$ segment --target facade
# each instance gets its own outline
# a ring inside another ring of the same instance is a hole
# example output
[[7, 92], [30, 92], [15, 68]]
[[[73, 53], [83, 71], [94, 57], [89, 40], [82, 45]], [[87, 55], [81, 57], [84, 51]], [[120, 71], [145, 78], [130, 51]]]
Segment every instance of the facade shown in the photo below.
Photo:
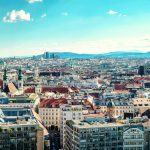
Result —
[[43, 122], [44, 126], [49, 127], [54, 126], [58, 126], [56, 127], [60, 128], [60, 106], [61, 104], [65, 104], [66, 100], [67, 99], [44, 99], [46, 100], [42, 100], [39, 107], [39, 114]]
[[112, 110], [113, 114], [112, 112], [113, 116], [124, 116], [124, 113], [134, 113], [134, 106], [133, 105], [125, 104], [121, 103], [123, 104], [120, 103], [120, 104], [112, 106]]
[[[72, 120], [66, 122], [65, 144], [64, 150], [68, 150], [143, 150], [144, 146], [144, 133], [142, 127], [142, 125], [137, 125], [130, 129], [130, 125], [129, 124], [111, 123], [106, 123], [99, 121], [94, 121], [94, 117], [93, 120], [89, 121], [80, 121], [76, 120], [72, 121]], [[132, 140], [129, 142], [130, 138]], [[134, 138], [131, 137], [136, 137]]]
[[[1, 108], [0, 111], [0, 117], [1, 115], [0, 124], [0, 150], [8, 150], [13, 149], [22, 150], [44, 150], [44, 139], [45, 141], [44, 134], [44, 130], [40, 125], [36, 118], [35, 118], [31, 109], [26, 107], [24, 108], [22, 107], [18, 108], [10, 107], [8, 108]], [[39, 148], [37, 145], [41, 145], [40, 149]]]
[[141, 125], [140, 127], [132, 127], [130, 128], [123, 132], [125, 133], [123, 133], [124, 145], [123, 143], [124, 150], [144, 150], [144, 144], [145, 146], [144, 137], [144, 129]]
[[61, 142], [60, 140], [62, 147], [64, 147], [65, 141], [64, 139], [66, 131], [65, 132], [66, 126], [66, 121], [69, 120], [77, 120], [75, 119], [80, 120], [82, 119], [82, 105], [71, 105], [65, 104], [67, 105], [61, 105], [60, 108], [60, 136]]
[[144, 97], [136, 97], [138, 98], [134, 98], [133, 101], [134, 106], [135, 110], [142, 114], [143, 113], [149, 109], [150, 107], [150, 98]]
[[3, 95], [1, 96], [0, 94], [0, 108], [6, 108], [13, 107], [17, 108], [24, 107], [28, 107], [36, 109], [39, 103], [40, 99], [38, 96], [39, 95], [34, 94], [30, 94], [30, 96], [29, 96], [25, 94], [24, 95], [22, 94], [23, 95], [18, 95], [11, 97], [6, 97], [6, 99]]
[[[0, 123], [0, 150], [8, 150], [12, 149], [31, 150], [38, 150], [37, 143], [37, 141], [41, 143], [42, 144], [44, 139], [37, 139], [39, 138], [38, 133], [38, 124], [34, 123], [29, 121], [30, 122], [23, 121], [19, 122], [19, 121], [15, 124]], [[45, 149], [41, 149], [39, 150], [43, 150]]]
[[55, 107], [57, 108], [39, 108], [39, 115], [40, 115], [43, 122], [44, 126], [49, 127], [53, 125], [58, 127], [59, 129], [60, 127], [60, 108], [58, 107], [59, 108]]
[[[124, 113], [134, 113], [134, 105], [128, 100], [121, 100], [121, 101], [114, 99], [109, 100], [105, 100], [93, 99], [91, 103], [91, 101], [89, 101], [92, 105], [95, 111], [96, 109], [96, 112], [105, 113], [111, 113], [111, 115], [115, 117], [122, 116], [124, 116]], [[111, 112], [110, 111], [111, 109]]]

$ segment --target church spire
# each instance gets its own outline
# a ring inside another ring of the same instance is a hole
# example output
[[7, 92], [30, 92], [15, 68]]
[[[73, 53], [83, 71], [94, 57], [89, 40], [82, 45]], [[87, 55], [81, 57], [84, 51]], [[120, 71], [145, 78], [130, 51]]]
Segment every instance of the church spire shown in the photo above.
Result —
[[20, 66], [18, 70], [18, 89], [22, 94], [23, 92], [23, 80], [22, 67]]
[[19, 82], [21, 80], [23, 80], [22, 67], [20, 66], [18, 70], [18, 78]]
[[7, 81], [8, 77], [7, 72], [7, 67], [5, 65], [4, 71], [3, 80], [6, 81]]

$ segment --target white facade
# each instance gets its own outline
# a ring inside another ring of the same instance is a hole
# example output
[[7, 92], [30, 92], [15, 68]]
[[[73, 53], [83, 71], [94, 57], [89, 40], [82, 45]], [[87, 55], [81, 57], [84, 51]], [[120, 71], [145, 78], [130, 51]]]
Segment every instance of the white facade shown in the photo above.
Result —
[[60, 108], [39, 108], [39, 115], [40, 115], [43, 122], [46, 127], [50, 127], [51, 125], [58, 126], [56, 127], [60, 128]]
[[60, 106], [60, 132], [61, 144], [64, 148], [64, 142], [65, 132], [65, 128], [66, 124], [65, 124], [67, 120], [81, 120], [82, 118], [82, 105], [67, 105], [63, 104], [65, 105]]
[[140, 129], [136, 128], [130, 128], [128, 129], [123, 133], [124, 145], [123, 144], [124, 150], [144, 150], [144, 131]]

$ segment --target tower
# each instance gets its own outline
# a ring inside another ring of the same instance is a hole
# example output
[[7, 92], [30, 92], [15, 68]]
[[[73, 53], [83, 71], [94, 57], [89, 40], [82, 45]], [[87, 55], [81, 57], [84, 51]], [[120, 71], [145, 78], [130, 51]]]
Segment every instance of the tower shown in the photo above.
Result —
[[112, 115], [113, 117], [114, 113], [114, 109], [115, 109], [113, 101], [112, 100], [108, 102], [107, 107], [107, 112], [110, 118], [111, 118]]
[[22, 69], [23, 68], [19, 67], [18, 72], [18, 90], [22, 92], [23, 92], [23, 78]]
[[3, 83], [3, 91], [5, 89], [8, 84], [8, 78], [7, 71], [7, 67], [4, 68]]
[[37, 66], [35, 66], [34, 74], [35, 78], [38, 78], [39, 76], [39, 70]]

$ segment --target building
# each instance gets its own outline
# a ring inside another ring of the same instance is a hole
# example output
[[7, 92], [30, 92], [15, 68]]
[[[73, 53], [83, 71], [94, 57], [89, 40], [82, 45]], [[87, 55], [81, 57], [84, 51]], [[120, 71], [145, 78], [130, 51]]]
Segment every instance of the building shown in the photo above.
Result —
[[[44, 150], [44, 144], [43, 144], [42, 149], [38, 149], [37, 144], [39, 145], [42, 144], [44, 140], [43, 138], [39, 140], [40, 136], [39, 137], [39, 132], [44, 131], [42, 130], [40, 131], [37, 123], [32, 120], [27, 120], [29, 121], [23, 120], [17, 120], [17, 122], [15, 123], [0, 123], [0, 150], [20, 149], [25, 150]], [[38, 143], [39, 141], [39, 144]]]
[[123, 146], [124, 150], [133, 150], [131, 149], [139, 150], [143, 150], [145, 149], [144, 144], [145, 144], [144, 139], [144, 130], [143, 126], [132, 126], [130, 127], [124, 131], [123, 136], [124, 141]]
[[39, 103], [40, 99], [39, 99], [38, 95], [34, 94], [32, 94], [29, 96], [25, 94], [21, 95], [17, 95], [12, 97], [6, 97], [6, 98], [0, 95], [0, 108], [4, 108], [7, 107], [5, 108], [14, 107], [16, 108], [21, 107], [28, 107], [32, 108], [37, 109], [37, 107]]
[[135, 110], [141, 114], [142, 114], [148, 110], [150, 109], [150, 98], [143, 96], [139, 97], [141, 96], [134, 98], [133, 101], [134, 106]]
[[45, 52], [44, 55], [44, 59], [50, 59], [50, 55], [49, 52]]
[[139, 67], [138, 74], [142, 76], [143, 75], [150, 75], [150, 64], [148, 63], [144, 65]]
[[3, 104], [8, 104], [9, 103], [9, 99], [7, 95], [4, 93], [0, 93], [0, 105]]
[[[29, 108], [13, 108], [9, 107], [11, 108], [1, 108], [0, 111], [0, 117], [1, 115], [0, 122], [0, 150], [20, 149], [23, 150], [44, 150], [44, 132], [43, 128], [41, 128], [37, 120], [34, 116], [31, 109]], [[41, 145], [39, 148], [38, 145]], [[42, 135], [42, 139], [41, 137]]]
[[66, 99], [44, 99], [46, 100], [42, 100], [41, 104], [40, 102], [39, 110], [39, 114], [43, 122], [44, 126], [48, 127], [55, 126], [59, 128], [60, 128], [60, 105], [61, 105], [66, 103]]
[[134, 113], [134, 106], [131, 102], [131, 101], [127, 99], [127, 100], [123, 98], [121, 99], [122, 98], [118, 99], [112, 98], [107, 100], [107, 99], [104, 100], [94, 99], [91, 95], [89, 99], [88, 97], [88, 100], [91, 104], [94, 110], [98, 113], [108, 113], [112, 115], [114, 117], [124, 116], [124, 113]]
[[[140, 124], [132, 125], [128, 124], [114, 123], [108, 123], [99, 118], [100, 119], [95, 118], [91, 118], [91, 119], [79, 121], [80, 120], [71, 120], [66, 122], [65, 144], [64, 150], [143, 150], [144, 146], [144, 137], [143, 126]], [[131, 140], [131, 141], [128, 140], [132, 139]]]
[[63, 104], [65, 105], [61, 105], [60, 108], [60, 132], [61, 146], [64, 147], [65, 142], [64, 137], [65, 137], [66, 121], [69, 120], [81, 120], [82, 118], [82, 105], [73, 105]]

